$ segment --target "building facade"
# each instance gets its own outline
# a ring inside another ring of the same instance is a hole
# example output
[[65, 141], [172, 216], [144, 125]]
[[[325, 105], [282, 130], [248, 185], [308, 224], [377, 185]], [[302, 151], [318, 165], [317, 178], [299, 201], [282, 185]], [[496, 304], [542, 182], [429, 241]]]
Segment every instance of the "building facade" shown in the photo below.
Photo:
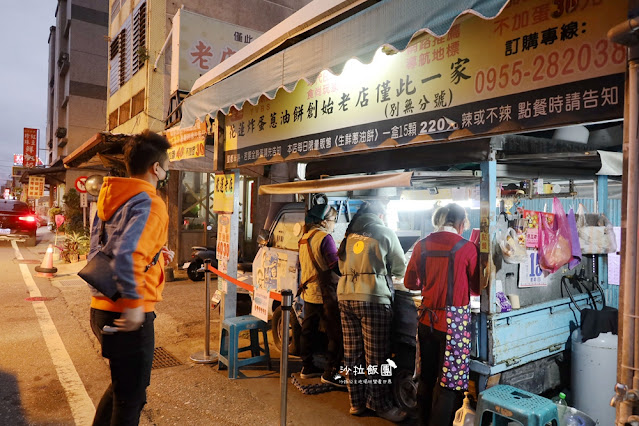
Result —
[[[49, 41], [49, 58], [46, 142], [48, 164], [52, 167], [62, 166], [62, 159], [76, 149], [97, 132], [103, 131], [107, 100], [107, 49], [108, 9], [105, 2], [97, 0], [59, 0], [56, 12], [56, 25], [50, 28]], [[60, 186], [55, 193], [60, 200], [52, 200], [59, 203], [64, 192], [64, 183], [71, 185], [82, 172], [71, 170], [66, 172], [62, 169], [54, 178], [51, 174], [50, 186]]]
[[[175, 1], [165, 0], [109, 0], [109, 67], [107, 96], [106, 129], [113, 134], [135, 134], [147, 128], [157, 132], [163, 131], [172, 120], [172, 115], [176, 105], [198, 77], [259, 35], [277, 24], [312, 0], [244, 0], [240, 2], [192, 0]], [[193, 169], [173, 163], [173, 173], [166, 195], [170, 218], [169, 235], [169, 246], [177, 252], [176, 262], [188, 261], [191, 245], [214, 245], [216, 221], [212, 211], [213, 179], [204, 168]], [[176, 48], [179, 39], [183, 44], [187, 32], [198, 32], [197, 38], [208, 39], [217, 27], [242, 27], [234, 33], [237, 45], [232, 49], [196, 44], [192, 47], [196, 56], [188, 57], [189, 63], [193, 61], [200, 66], [199, 72], [193, 73], [192, 67], [182, 67], [184, 58], [175, 61], [177, 55], [184, 54], [184, 46]], [[173, 19], [182, 20], [181, 35], [175, 35]], [[211, 163], [209, 170], [214, 171]]]

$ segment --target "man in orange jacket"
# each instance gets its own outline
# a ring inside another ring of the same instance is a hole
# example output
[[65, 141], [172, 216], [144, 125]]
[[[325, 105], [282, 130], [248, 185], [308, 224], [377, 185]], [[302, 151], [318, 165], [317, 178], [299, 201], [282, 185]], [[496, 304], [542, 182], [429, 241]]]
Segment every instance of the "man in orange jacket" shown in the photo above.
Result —
[[[173, 253], [164, 247], [168, 234], [168, 213], [164, 201], [156, 194], [156, 190], [168, 181], [168, 154], [169, 142], [163, 137], [147, 130], [140, 134], [133, 136], [124, 149], [124, 156], [129, 178], [105, 177], [99, 196], [97, 215], [93, 222], [89, 260], [100, 250], [113, 257], [115, 276], [121, 297], [113, 301], [92, 288], [91, 315], [92, 330], [101, 343], [103, 356], [109, 359], [111, 374], [111, 384], [105, 392], [96, 410], [94, 425], [138, 425], [141, 411], [146, 402], [146, 389], [149, 385], [154, 351], [154, 303], [161, 301], [164, 284], [164, 263], [172, 259]], [[103, 222], [106, 226], [102, 243], [98, 240]]]

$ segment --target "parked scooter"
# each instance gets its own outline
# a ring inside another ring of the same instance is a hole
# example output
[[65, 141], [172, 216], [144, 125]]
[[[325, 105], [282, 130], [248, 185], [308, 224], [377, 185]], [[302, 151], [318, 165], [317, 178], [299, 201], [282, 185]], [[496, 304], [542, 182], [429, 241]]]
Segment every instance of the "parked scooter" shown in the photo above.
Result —
[[206, 259], [211, 259], [211, 265], [216, 268], [218, 267], [218, 262], [216, 258], [216, 247], [193, 246], [191, 256], [193, 260], [189, 264], [187, 268], [187, 275], [190, 280], [195, 281], [200, 281], [204, 279], [205, 273], [202, 268]]

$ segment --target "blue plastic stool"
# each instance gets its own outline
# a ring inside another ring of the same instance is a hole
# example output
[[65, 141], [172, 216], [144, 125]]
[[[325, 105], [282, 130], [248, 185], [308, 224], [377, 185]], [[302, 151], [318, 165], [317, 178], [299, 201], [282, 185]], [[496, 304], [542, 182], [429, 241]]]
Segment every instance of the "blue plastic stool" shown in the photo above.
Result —
[[543, 426], [550, 422], [555, 426], [559, 425], [558, 413], [556, 405], [550, 400], [514, 387], [506, 385], [497, 385], [486, 390], [479, 394], [475, 419], [475, 426], [482, 426], [483, 417], [485, 412], [492, 412], [492, 426], [507, 426], [509, 421], [517, 421], [526, 426]]
[[[238, 378], [240, 367], [264, 361], [266, 361], [268, 370], [271, 370], [270, 355], [267, 334], [267, 323], [251, 315], [242, 316], [225, 319], [222, 324], [222, 329], [218, 364], [220, 369], [227, 367], [229, 370], [228, 377], [234, 379]], [[238, 347], [239, 336], [240, 332], [246, 330], [250, 330], [250, 346]], [[239, 352], [251, 350], [251, 357], [244, 359], [238, 359]], [[260, 330], [263, 334], [263, 347], [260, 346], [259, 339], [259, 334]]]

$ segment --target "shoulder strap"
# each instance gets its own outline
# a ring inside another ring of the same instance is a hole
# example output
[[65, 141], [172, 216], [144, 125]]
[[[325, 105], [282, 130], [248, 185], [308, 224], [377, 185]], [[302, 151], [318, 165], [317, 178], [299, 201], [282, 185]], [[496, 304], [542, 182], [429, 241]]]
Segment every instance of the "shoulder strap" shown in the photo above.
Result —
[[101, 223], [100, 231], [99, 236], [99, 243], [101, 247], [103, 247], [105, 243], [104, 236], [105, 238], [105, 222], [101, 219], [99, 219]]
[[305, 282], [301, 284], [298, 290], [297, 295], [298, 296], [303, 292], [304, 292], [309, 282], [313, 281], [313, 280], [317, 279], [320, 269], [310, 246], [310, 241], [313, 237], [319, 230], [315, 229], [306, 239], [300, 239], [299, 243], [300, 249], [303, 244], [307, 246], [308, 252], [314, 267], [317, 273], [308, 278]]
[[443, 258], [447, 257], [449, 260], [448, 264], [447, 285], [446, 306], [452, 306], [453, 301], [454, 283], [455, 261], [455, 254], [469, 241], [463, 238], [461, 238], [453, 247], [450, 251], [442, 250], [426, 250], [426, 239], [422, 240], [422, 248], [420, 262], [420, 267], [423, 272], [425, 278], [425, 271], [426, 257], [439, 257]]
[[307, 241], [308, 241], [307, 246], [308, 252], [312, 262], [316, 270], [320, 273], [321, 269], [315, 257], [312, 249], [310, 243], [310, 241], [313, 237], [319, 230], [316, 229], [308, 238]]
[[[101, 222], [100, 228], [99, 239], [100, 250], [104, 249], [105, 242], [105, 238], [106, 232], [105, 227], [105, 223], [103, 220], [99, 219]], [[162, 247], [155, 255], [150, 263], [146, 265], [145, 269], [145, 273], [153, 266], [158, 262], [162, 251]]]

